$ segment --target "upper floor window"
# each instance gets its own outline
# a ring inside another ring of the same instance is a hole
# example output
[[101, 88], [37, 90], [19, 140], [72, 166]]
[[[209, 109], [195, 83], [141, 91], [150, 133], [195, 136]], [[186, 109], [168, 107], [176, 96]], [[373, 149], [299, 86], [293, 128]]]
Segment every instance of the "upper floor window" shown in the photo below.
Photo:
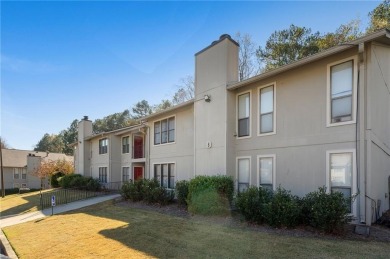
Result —
[[99, 154], [106, 154], [108, 151], [108, 139], [106, 138], [102, 139], [100, 139], [99, 142]]
[[125, 137], [123, 137], [122, 140], [122, 153], [129, 153], [130, 149], [129, 136]]
[[242, 137], [249, 136], [250, 134], [250, 93], [249, 92], [242, 94], [238, 95], [238, 113], [237, 111], [238, 117], [238, 137]]
[[329, 99], [328, 108], [328, 125], [342, 123], [349, 123], [354, 121], [354, 107], [355, 103], [354, 99], [356, 88], [355, 84], [356, 80], [355, 81], [356, 74], [354, 60], [352, 59], [340, 63], [328, 65], [328, 70], [329, 76], [328, 81], [328, 101]]
[[14, 170], [14, 175], [13, 173], [14, 177], [12, 178], [16, 179], [20, 179], [20, 173], [19, 168], [14, 168], [13, 172]]
[[275, 89], [274, 85], [270, 85], [270, 86], [260, 88], [259, 91], [259, 134], [264, 134], [276, 132], [275, 131], [274, 127], [275, 123], [275, 118], [274, 114], [275, 102], [274, 103], [275, 97]]
[[154, 122], [154, 145], [156, 145], [175, 142], [175, 117], [171, 117], [169, 118]]

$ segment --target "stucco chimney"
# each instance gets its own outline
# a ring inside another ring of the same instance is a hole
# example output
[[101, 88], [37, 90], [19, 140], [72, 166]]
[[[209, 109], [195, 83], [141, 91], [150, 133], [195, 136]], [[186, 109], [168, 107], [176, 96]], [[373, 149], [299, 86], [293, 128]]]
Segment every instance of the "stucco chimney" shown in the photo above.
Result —
[[88, 116], [84, 116], [82, 120], [79, 122], [78, 127], [78, 137], [77, 150], [75, 153], [75, 160], [77, 164], [75, 167], [77, 170], [76, 174], [77, 173], [86, 176], [90, 176], [90, 145], [89, 141], [85, 141], [85, 138], [92, 136], [92, 121], [88, 120]]

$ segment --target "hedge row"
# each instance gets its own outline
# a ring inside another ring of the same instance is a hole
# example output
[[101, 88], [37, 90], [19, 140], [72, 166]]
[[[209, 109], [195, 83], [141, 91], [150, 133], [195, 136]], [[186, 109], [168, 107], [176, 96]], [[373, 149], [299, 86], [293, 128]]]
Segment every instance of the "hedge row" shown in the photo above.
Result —
[[351, 219], [348, 215], [349, 209], [350, 199], [345, 199], [342, 193], [338, 192], [330, 193], [326, 193], [326, 188], [322, 187], [315, 191], [308, 194], [302, 198], [293, 195], [288, 191], [280, 187], [274, 192], [262, 188], [252, 187], [237, 195], [236, 205], [247, 221], [254, 222], [259, 224], [266, 223], [275, 227], [294, 227], [300, 224], [309, 225], [317, 229], [330, 233], [342, 232], [344, 227]]
[[98, 180], [91, 177], [85, 177], [79, 174], [69, 174], [57, 178], [58, 183], [60, 187], [65, 188], [85, 188], [90, 191], [99, 191], [101, 188], [100, 182]]

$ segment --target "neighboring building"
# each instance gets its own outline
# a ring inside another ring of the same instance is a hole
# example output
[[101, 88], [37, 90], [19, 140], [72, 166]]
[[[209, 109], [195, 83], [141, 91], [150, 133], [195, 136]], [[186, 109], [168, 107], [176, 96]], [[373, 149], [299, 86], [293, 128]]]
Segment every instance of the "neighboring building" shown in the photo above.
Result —
[[40, 189], [42, 183], [42, 188], [49, 188], [50, 186], [46, 178], [41, 182], [40, 178], [32, 174], [40, 165], [42, 160], [52, 160], [65, 159], [68, 161], [73, 161], [73, 157], [64, 154], [34, 151], [11, 149], [2, 149], [3, 166], [4, 176], [4, 185], [5, 189], [20, 188]]
[[238, 83], [238, 44], [227, 35], [223, 35], [209, 46], [195, 54], [195, 99], [141, 119], [139, 125], [97, 135], [92, 135], [92, 122], [85, 118], [79, 123], [79, 142], [76, 146], [75, 159], [76, 172], [98, 178], [103, 182], [124, 181], [141, 177], [158, 179], [166, 188], [173, 188], [176, 181], [193, 178], [197, 175], [227, 175], [233, 178], [238, 192], [251, 185], [274, 189], [281, 186], [300, 196], [324, 186], [330, 191], [340, 191], [347, 197], [357, 195], [350, 209], [357, 222], [363, 222], [369, 225], [375, 220], [375, 214], [389, 209], [390, 175], [390, 30], [382, 30], [351, 42], [327, 50]]

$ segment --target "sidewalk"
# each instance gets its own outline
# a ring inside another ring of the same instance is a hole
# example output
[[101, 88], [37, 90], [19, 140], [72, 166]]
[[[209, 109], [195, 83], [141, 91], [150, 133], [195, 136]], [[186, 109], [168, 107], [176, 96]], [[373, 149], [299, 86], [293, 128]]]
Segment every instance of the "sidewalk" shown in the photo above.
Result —
[[[115, 199], [121, 196], [119, 194], [112, 194], [114, 195], [109, 195], [92, 198], [87, 199], [74, 202], [66, 204], [55, 206], [53, 209], [53, 214], [57, 214], [73, 210], [92, 205], [109, 200]], [[39, 219], [43, 218], [52, 214], [52, 209], [48, 208], [41, 211], [33, 212], [20, 215], [12, 216], [7, 216], [0, 219], [0, 228], [2, 228], [22, 223]]]

